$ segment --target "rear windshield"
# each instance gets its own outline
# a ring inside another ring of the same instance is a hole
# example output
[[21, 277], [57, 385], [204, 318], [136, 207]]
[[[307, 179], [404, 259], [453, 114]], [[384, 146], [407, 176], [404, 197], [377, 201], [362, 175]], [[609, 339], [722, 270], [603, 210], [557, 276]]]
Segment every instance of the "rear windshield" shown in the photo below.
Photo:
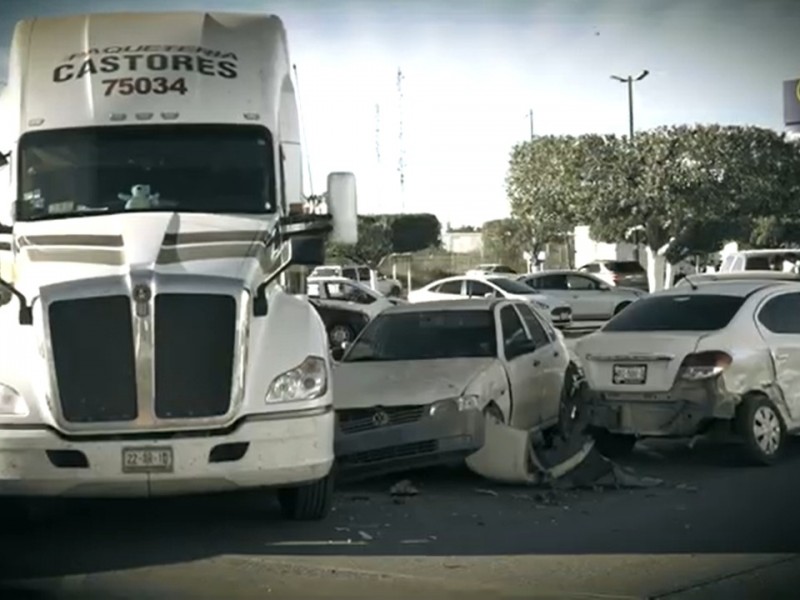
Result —
[[633, 261], [612, 261], [605, 264], [610, 271], [628, 274], [645, 273], [646, 272], [639, 262]]
[[646, 331], [712, 331], [721, 329], [727, 326], [744, 302], [745, 297], [735, 296], [706, 294], [686, 295], [670, 295], [645, 297], [632, 304], [607, 323], [602, 330], [609, 332]]
[[497, 354], [495, 325], [492, 311], [488, 310], [436, 310], [413, 312], [384, 313], [374, 319], [355, 342], [342, 361], [348, 362], [419, 360], [467, 357], [493, 357]]

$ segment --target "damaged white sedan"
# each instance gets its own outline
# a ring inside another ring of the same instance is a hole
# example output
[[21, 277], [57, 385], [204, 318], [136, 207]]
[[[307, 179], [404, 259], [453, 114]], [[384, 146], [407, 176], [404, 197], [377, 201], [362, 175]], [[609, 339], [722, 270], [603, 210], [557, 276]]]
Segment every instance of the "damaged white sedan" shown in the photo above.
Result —
[[599, 331], [579, 340], [575, 349], [581, 361], [588, 384], [595, 394], [589, 421], [601, 431], [597, 441], [617, 453], [629, 451], [639, 437], [688, 437], [706, 433], [723, 433], [723, 437], [741, 442], [750, 459], [761, 464], [771, 464], [782, 454], [786, 434], [800, 431], [800, 284], [780, 281], [731, 280], [684, 285], [641, 299], [613, 318]]
[[478, 299], [410, 304], [389, 308], [375, 318], [340, 358], [333, 372], [334, 399], [337, 421], [335, 444], [338, 466], [344, 474], [375, 474], [461, 460], [481, 449], [480, 471], [482, 464], [512, 462], [512, 457], [494, 459], [491, 448], [484, 448], [487, 418], [526, 433], [545, 430], [568, 418], [568, 410], [561, 405], [565, 374], [572, 365], [561, 334], [524, 301], [497, 299]]

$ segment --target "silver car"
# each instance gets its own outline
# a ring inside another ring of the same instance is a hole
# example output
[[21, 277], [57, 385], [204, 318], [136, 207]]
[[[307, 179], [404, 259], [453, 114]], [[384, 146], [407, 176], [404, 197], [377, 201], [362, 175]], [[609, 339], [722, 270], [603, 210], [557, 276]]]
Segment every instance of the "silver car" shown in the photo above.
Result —
[[548, 296], [571, 305], [573, 321], [605, 321], [646, 294], [640, 289], [613, 286], [595, 276], [582, 272], [566, 270], [560, 270], [527, 274], [519, 277], [519, 281]]

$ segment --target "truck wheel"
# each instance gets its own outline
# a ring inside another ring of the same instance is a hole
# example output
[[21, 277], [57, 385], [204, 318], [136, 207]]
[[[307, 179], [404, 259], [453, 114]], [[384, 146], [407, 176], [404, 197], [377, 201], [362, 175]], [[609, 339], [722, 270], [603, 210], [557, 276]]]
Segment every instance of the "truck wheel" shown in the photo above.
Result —
[[762, 396], [752, 396], [745, 399], [738, 409], [735, 422], [735, 428], [744, 441], [744, 450], [745, 458], [751, 463], [765, 466], [774, 464], [780, 457], [783, 451], [786, 432], [784, 423], [779, 412], [772, 402]]
[[611, 459], [622, 458], [628, 455], [632, 452], [637, 440], [636, 436], [623, 434], [614, 434], [604, 430], [594, 431], [595, 447], [603, 456]]
[[353, 340], [355, 336], [352, 328], [344, 324], [337, 324], [332, 326], [328, 334], [331, 344], [336, 347], [341, 347], [342, 344], [349, 343]]
[[322, 520], [328, 515], [331, 509], [334, 490], [334, 476], [330, 473], [328, 476], [309, 484], [278, 490], [278, 498], [283, 517], [291, 520], [302, 521]]
[[616, 306], [614, 310], [613, 315], [617, 315], [618, 314], [628, 306], [632, 303], [630, 302], [625, 301], [627, 302], [622, 302], [618, 305]]

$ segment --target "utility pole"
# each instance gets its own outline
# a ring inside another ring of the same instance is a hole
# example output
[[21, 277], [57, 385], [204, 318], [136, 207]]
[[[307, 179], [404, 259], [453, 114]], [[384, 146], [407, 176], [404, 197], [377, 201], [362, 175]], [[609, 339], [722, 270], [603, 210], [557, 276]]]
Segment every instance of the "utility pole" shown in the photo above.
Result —
[[402, 84], [404, 77], [402, 71], [398, 66], [397, 77], [398, 109], [399, 126], [398, 124], [398, 168], [400, 189], [401, 201], [401, 212], [405, 213], [405, 195], [404, 191], [405, 179], [405, 154], [403, 138], [403, 95]]
[[534, 137], [534, 129], [533, 110], [529, 108], [529, 112], [530, 132], [530, 140], [533, 141]]
[[309, 146], [307, 140], [305, 129], [303, 126], [305, 116], [302, 111], [301, 96], [298, 73], [296, 64], [292, 64], [292, 68], [294, 73], [298, 111], [301, 117], [300, 122], [300, 128], [302, 147], [304, 151], [307, 172], [310, 196], [314, 197], [313, 188], [313, 184]]
[[380, 112], [380, 103], [375, 103], [375, 141], [376, 163], [376, 184], [378, 199], [381, 203], [383, 200], [381, 194], [383, 174], [381, 156], [381, 145]]
[[[627, 84], [628, 99], [629, 143], [633, 146], [635, 133], [634, 124], [633, 93], [633, 83], [643, 80], [650, 73], [645, 68], [638, 76], [634, 77], [630, 75], [624, 77], [616, 75], [611, 75], [611, 79]], [[639, 230], [638, 228], [633, 231], [634, 237], [634, 257], [637, 262], [640, 262], [639, 240]]]

